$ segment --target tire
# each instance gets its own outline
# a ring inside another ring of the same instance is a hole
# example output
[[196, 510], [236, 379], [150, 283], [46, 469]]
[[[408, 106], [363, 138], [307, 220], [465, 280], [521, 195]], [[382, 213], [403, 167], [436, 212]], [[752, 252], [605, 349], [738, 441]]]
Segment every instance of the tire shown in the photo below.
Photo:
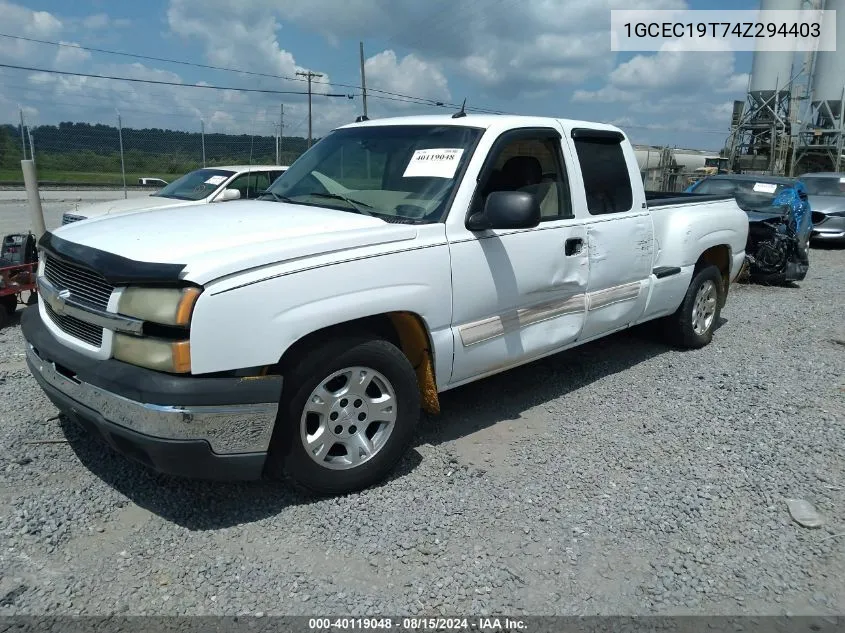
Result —
[[[719, 319], [724, 296], [723, 280], [719, 269], [713, 265], [706, 265], [696, 271], [678, 310], [665, 321], [665, 333], [670, 342], [680, 347], [691, 349], [704, 347], [711, 342], [715, 326]], [[701, 300], [706, 302], [706, 306], [696, 306], [700, 299], [698, 293], [702, 294]], [[695, 314], [700, 315], [697, 321]]]
[[16, 313], [18, 303], [16, 295], [6, 295], [1, 297], [0, 298], [0, 327], [5, 327], [12, 320], [12, 316]]
[[[324, 495], [340, 495], [364, 489], [382, 481], [391, 473], [410, 445], [420, 416], [421, 399], [414, 369], [404, 354], [394, 345], [384, 340], [371, 337], [347, 337], [328, 342], [308, 351], [285, 372], [282, 398], [268, 457], [268, 473], [275, 478], [286, 475], [311, 492]], [[364, 371], [377, 391], [350, 387], [343, 375], [331, 380], [332, 376], [347, 370], [358, 376]], [[329, 386], [321, 406], [314, 398], [314, 392], [323, 385]], [[379, 402], [386, 394], [394, 401], [392, 412]], [[313, 456], [305, 447], [310, 440]], [[331, 396], [329, 390], [341, 395]], [[318, 404], [306, 408], [309, 403]]]

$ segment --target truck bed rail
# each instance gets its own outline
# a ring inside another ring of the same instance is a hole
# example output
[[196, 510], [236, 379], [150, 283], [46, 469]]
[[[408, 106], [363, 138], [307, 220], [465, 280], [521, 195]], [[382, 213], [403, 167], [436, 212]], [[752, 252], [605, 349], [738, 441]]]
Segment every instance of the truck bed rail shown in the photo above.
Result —
[[730, 194], [717, 194], [705, 195], [683, 192], [674, 192], [652, 191], [646, 190], [645, 195], [649, 207], [657, 207], [696, 202], [709, 202], [722, 201], [734, 199], [734, 195]]

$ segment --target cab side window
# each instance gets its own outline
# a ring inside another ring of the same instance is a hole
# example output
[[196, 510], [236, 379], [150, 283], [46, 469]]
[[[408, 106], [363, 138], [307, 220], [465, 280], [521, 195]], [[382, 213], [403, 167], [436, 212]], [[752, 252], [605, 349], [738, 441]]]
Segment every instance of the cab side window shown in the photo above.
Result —
[[583, 177], [588, 209], [590, 215], [597, 215], [632, 211], [633, 205], [633, 193], [627, 164], [621, 144], [623, 138], [621, 134], [589, 130], [582, 131], [573, 130], [574, 142]]
[[487, 196], [494, 191], [521, 191], [533, 194], [541, 207], [541, 222], [574, 217], [572, 211], [566, 172], [560, 151], [560, 137], [550, 129], [549, 133], [538, 131], [527, 134], [523, 132], [514, 134], [512, 141], [505, 137], [498, 147], [494, 147], [491, 157], [493, 168], [488, 170], [481, 183], [474, 210], [478, 211], [482, 209]]

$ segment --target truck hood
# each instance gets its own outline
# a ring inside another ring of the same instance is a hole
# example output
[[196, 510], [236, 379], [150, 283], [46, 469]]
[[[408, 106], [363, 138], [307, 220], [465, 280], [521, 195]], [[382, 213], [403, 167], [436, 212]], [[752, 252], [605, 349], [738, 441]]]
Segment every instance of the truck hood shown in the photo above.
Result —
[[826, 214], [835, 213], [840, 213], [845, 212], [845, 196], [835, 196], [811, 195], [807, 197], [812, 211]]
[[107, 216], [62, 226], [52, 232], [59, 239], [141, 262], [185, 265], [180, 278], [202, 284], [220, 277], [249, 269], [322, 254], [414, 239], [418, 228], [412, 225], [389, 224], [378, 218], [340, 210], [268, 201], [253, 200], [187, 207], [174, 214], [167, 207], [142, 213]]
[[198, 201], [188, 201], [152, 196], [141, 196], [125, 199], [121, 198], [116, 200], [80, 205], [73, 210], [68, 212], [88, 218], [92, 218], [110, 214], [114, 214], [148, 209], [168, 207], [168, 208], [198, 204]]

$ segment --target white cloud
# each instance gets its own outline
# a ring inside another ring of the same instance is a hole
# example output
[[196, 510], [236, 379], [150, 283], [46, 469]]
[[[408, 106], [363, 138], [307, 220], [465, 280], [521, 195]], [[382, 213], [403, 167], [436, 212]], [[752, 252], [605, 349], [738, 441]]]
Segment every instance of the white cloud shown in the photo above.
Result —
[[172, 0], [167, 13], [168, 24], [172, 32], [185, 39], [195, 38], [204, 48], [207, 59], [214, 65], [247, 69], [251, 71], [292, 77], [298, 68], [291, 53], [281, 48], [276, 35], [281, 26], [273, 15], [259, 10], [259, 2], [245, 2], [236, 4], [225, 2], [215, 6], [215, 0], [200, 4], [195, 0]]
[[85, 28], [93, 30], [107, 28], [110, 24], [110, 19], [108, 15], [104, 13], [99, 13], [88, 16], [82, 20], [82, 24]]
[[57, 67], [64, 68], [77, 66], [91, 58], [91, 54], [82, 48], [78, 48], [76, 43], [61, 41], [62, 46], [58, 47], [54, 61]]
[[[285, 36], [280, 24], [292, 23], [325, 37], [333, 46], [342, 39], [377, 38], [388, 43], [387, 50], [408, 50], [418, 62], [444, 75], [451, 71], [461, 74], [491, 94], [513, 96], [559, 90], [563, 86], [576, 84], [592, 76], [603, 76], [612, 70], [615, 55], [609, 49], [610, 8], [686, 9], [686, 0], [524, 0], [520, 2], [493, 0], [483, 3], [454, 3], [449, 0], [432, 0], [424, 4], [413, 0], [353, 0], [342, 4], [334, 0], [243, 0], [235, 5], [227, 0], [171, 0], [168, 15], [171, 29], [179, 35], [204, 39], [209, 59], [263, 66], [284, 52], [276, 38]], [[248, 55], [248, 59], [235, 53], [234, 49]], [[242, 41], [241, 32], [250, 35]], [[283, 68], [290, 70], [290, 60]], [[263, 57], [255, 57], [260, 49]]]
[[72, 18], [67, 20], [67, 26], [75, 30], [100, 31], [112, 30], [126, 27], [132, 25], [132, 20], [125, 18], [115, 18], [105, 13], [101, 12], [100, 13], [92, 14], [82, 18]]
[[[605, 85], [596, 90], [576, 90], [572, 97], [573, 102], [624, 104], [627, 111], [638, 115], [638, 126], [646, 129], [657, 130], [661, 124], [668, 130], [684, 131], [701, 130], [716, 138], [723, 128], [726, 135], [733, 103], [721, 101], [725, 96], [744, 97], [748, 75], [734, 71], [734, 56], [733, 52], [708, 50], [708, 44], [701, 51], [682, 51], [674, 44], [668, 44], [657, 53], [636, 55], [618, 66], [611, 72]], [[648, 121], [659, 116], [660, 121]]]
[[393, 50], [387, 50], [365, 60], [365, 71], [368, 84], [385, 91], [401, 94], [412, 95], [434, 100], [450, 100], [451, 98], [446, 77], [437, 66], [422, 60], [412, 54], [405, 57], [400, 61]]
[[[0, 0], [0, 13], [2, 17], [3, 31], [9, 33], [37, 39], [49, 39], [58, 36], [63, 27], [62, 22], [50, 13], [42, 11], [34, 11], [25, 7]], [[29, 62], [38, 61], [49, 57], [52, 53], [45, 50], [45, 46], [23, 40], [17, 40], [9, 38], [0, 38], [0, 59], [18, 62], [24, 61]]]
[[[610, 9], [686, 9], [687, 0], [489, 0], [483, 3], [455, 3], [450, 0], [349, 0], [348, 4], [330, 0], [168, 0], [167, 19], [169, 34], [202, 51], [201, 62], [291, 78], [284, 79], [208, 71], [199, 75], [209, 84], [302, 92], [307, 86], [295, 73], [310, 68], [324, 75], [313, 81], [313, 120], [315, 137], [362, 114], [360, 98], [330, 97], [327, 93], [358, 93], [357, 40], [364, 39], [368, 57], [365, 63], [371, 118], [431, 109], [379, 98], [379, 90], [459, 103], [467, 93], [469, 105], [488, 105], [493, 96], [503, 99], [502, 110], [526, 111], [545, 106], [559, 108], [567, 98], [578, 104], [613, 104], [601, 111], [643, 129], [662, 129], [677, 123], [722, 128], [730, 118], [725, 106], [743, 95], [748, 75], [735, 72], [732, 53], [694, 53], [665, 50], [654, 55], [638, 55], [617, 66], [618, 55], [610, 51]], [[208, 131], [272, 134], [284, 102], [286, 133], [305, 135], [307, 131], [307, 98], [299, 94], [268, 94], [205, 90], [51, 75], [0, 72], [6, 92], [40, 110], [41, 117], [112, 122], [119, 109], [126, 125], [198, 129], [202, 118]], [[111, 64], [112, 59], [69, 47], [55, 48], [0, 38], [0, 59], [48, 67], [183, 82], [182, 75], [141, 64]], [[12, 31], [43, 39], [78, 41], [129, 24], [129, 20], [102, 12], [75, 19], [36, 11], [0, 0], [0, 8]], [[316, 46], [344, 46], [331, 54], [346, 57], [342, 78], [330, 74], [303, 49], [295, 49], [287, 31], [292, 25], [323, 37], [311, 39]], [[386, 43], [378, 50], [368, 40]], [[332, 84], [338, 79], [352, 86]]]

